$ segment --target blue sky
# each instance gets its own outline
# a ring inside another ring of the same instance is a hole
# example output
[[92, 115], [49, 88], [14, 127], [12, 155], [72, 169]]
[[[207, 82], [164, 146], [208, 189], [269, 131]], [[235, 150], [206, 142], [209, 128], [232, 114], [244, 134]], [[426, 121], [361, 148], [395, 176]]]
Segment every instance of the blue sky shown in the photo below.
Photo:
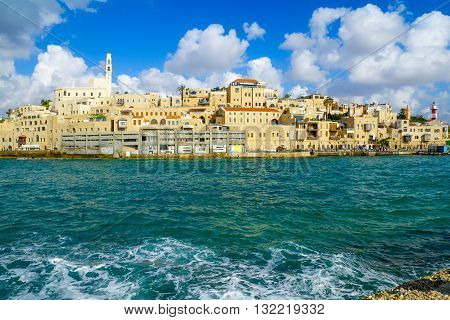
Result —
[[[449, 78], [436, 66], [446, 67], [449, 59], [449, 34], [441, 30], [448, 27], [450, 5], [444, 6], [425, 23], [421, 23], [423, 34], [400, 41], [379, 57], [350, 74], [342, 71], [398, 34], [422, 17], [441, 5], [443, 1], [270, 1], [195, 1], [191, 2], [154, 0], [137, 1], [109, 0], [96, 1], [88, 0], [5, 0], [9, 5], [30, 19], [46, 27], [49, 32], [41, 32], [25, 25], [30, 23], [0, 3], [0, 17], [10, 17], [0, 24], [0, 33], [12, 39], [5, 44], [0, 43], [0, 67], [3, 60], [9, 71], [0, 73], [0, 79], [5, 87], [19, 91], [14, 85], [29, 78], [28, 86], [38, 89], [26, 98], [13, 98], [0, 89], [0, 98], [4, 98], [0, 109], [6, 109], [6, 104], [23, 103], [51, 93], [50, 86], [64, 85], [64, 78], [73, 78], [72, 83], [83, 82], [87, 76], [98, 72], [92, 65], [101, 63], [107, 50], [113, 53], [115, 77], [120, 77], [125, 85], [117, 84], [119, 90], [129, 86], [140, 91], [160, 89], [169, 93], [179, 81], [189, 84], [217, 84], [233, 75], [259, 75], [267, 82], [286, 92], [299, 93], [314, 91], [338, 74], [342, 74], [322, 91], [348, 99], [366, 101], [378, 99], [382, 102], [389, 101], [398, 106], [409, 102], [418, 113], [424, 113], [431, 99], [437, 100], [441, 107], [443, 117], [449, 118]], [[216, 41], [224, 41], [220, 54], [203, 56], [203, 52], [187, 52], [179, 47], [180, 41], [189, 30], [199, 29], [196, 40], [201, 41], [204, 32], [210, 25], [221, 25], [223, 32], [213, 29]], [[53, 70], [48, 75], [43, 55], [47, 53], [48, 63], [56, 56], [69, 52], [64, 64], [79, 65], [81, 70]], [[251, 40], [243, 29], [243, 23], [255, 23], [265, 33]], [[420, 38], [436, 32], [431, 45], [439, 44], [435, 50], [418, 48], [417, 44], [426, 41]], [[420, 68], [420, 59], [431, 55], [437, 56], [430, 60], [428, 70], [437, 70], [418, 78], [425, 73]], [[404, 70], [416, 70], [407, 79], [393, 68], [405, 61]], [[326, 34], [318, 35], [312, 24], [314, 15], [316, 22], [325, 23]], [[287, 35], [302, 35], [308, 45], [295, 37], [293, 44], [283, 44]], [[189, 60], [205, 60], [205, 68], [189, 66]], [[367, 29], [367, 38], [357, 27], [373, 17]], [[2, 45], [24, 49], [2, 55]], [[51, 12], [50, 18], [42, 20], [41, 12]], [[378, 69], [384, 72], [373, 76], [364, 76]], [[228, 53], [235, 49], [240, 52], [233, 55]], [[381, 61], [393, 60], [391, 66]], [[58, 46], [50, 52], [48, 45]], [[227, 45], [241, 47], [228, 50]], [[72, 64], [70, 59], [83, 59]], [[30, 37], [29, 41], [23, 42], [23, 37]], [[236, 35], [230, 35], [230, 30], [235, 30]], [[184, 56], [188, 61], [178, 61]], [[386, 83], [381, 83], [380, 79], [386, 79]], [[206, 61], [215, 58], [219, 61]], [[315, 75], [308, 78], [305, 74]]]
[[[243, 22], [255, 21], [263, 28], [267, 30], [263, 40], [252, 43], [247, 52], [249, 59], [264, 56], [271, 57], [274, 65], [281, 68], [289, 64], [289, 52], [278, 49], [285, 34], [293, 32], [308, 32], [308, 22], [314, 10], [320, 7], [348, 7], [357, 8], [366, 3], [359, 1], [296, 1], [292, 0], [264, 1], [251, 1], [229, 0], [224, 3], [207, 0], [191, 1], [188, 6], [185, 1], [149, 0], [136, 1], [112, 0], [105, 3], [92, 4], [97, 10], [96, 14], [84, 11], [68, 11], [66, 15], [67, 22], [53, 27], [50, 32], [94, 61], [99, 61], [104, 58], [105, 51], [110, 50], [114, 55], [114, 65], [116, 73], [136, 73], [149, 66], [162, 68], [167, 54], [175, 51], [179, 40], [187, 31], [194, 28], [205, 29], [208, 25], [217, 23], [224, 26], [226, 30], [235, 29], [241, 37], [245, 36], [242, 27]], [[402, 1], [412, 13], [404, 16], [410, 21], [440, 5], [444, 1]], [[50, 35], [37, 41], [37, 47], [44, 51], [48, 44], [61, 44]], [[21, 62], [19, 70], [31, 72], [36, 62], [36, 56]], [[389, 5], [395, 5], [395, 1], [370, 1], [386, 11]], [[229, 15], [236, 8], [241, 8], [241, 14]], [[441, 11], [449, 14], [450, 5]]]

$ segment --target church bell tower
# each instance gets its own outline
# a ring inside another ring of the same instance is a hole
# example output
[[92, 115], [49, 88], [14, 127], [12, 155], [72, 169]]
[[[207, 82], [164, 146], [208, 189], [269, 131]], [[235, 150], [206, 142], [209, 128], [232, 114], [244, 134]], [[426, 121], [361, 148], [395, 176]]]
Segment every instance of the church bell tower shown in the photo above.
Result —
[[111, 96], [112, 86], [112, 58], [111, 53], [107, 53], [106, 57], [105, 70], [105, 76], [107, 87], [108, 92], [108, 96]]

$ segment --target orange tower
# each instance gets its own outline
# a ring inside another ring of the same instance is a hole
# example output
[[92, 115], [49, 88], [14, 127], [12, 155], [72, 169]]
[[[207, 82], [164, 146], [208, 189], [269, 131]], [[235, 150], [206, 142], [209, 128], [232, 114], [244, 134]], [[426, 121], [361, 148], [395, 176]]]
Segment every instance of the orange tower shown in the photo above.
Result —
[[405, 113], [406, 111], [406, 119], [409, 120], [410, 120], [410, 108], [408, 104], [406, 107]]

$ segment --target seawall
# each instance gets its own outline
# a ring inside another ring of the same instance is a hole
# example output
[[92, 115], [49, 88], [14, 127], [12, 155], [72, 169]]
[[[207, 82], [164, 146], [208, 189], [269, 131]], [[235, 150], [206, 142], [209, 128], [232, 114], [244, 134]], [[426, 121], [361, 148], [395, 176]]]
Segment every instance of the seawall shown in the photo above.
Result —
[[37, 151], [0, 151], [0, 158], [40, 158], [73, 159], [106, 159], [129, 158], [178, 158], [182, 159], [197, 158], [304, 158], [319, 157], [342, 156], [390, 156], [413, 155], [423, 155], [428, 153], [420, 153], [416, 151], [384, 151], [380, 152], [376, 151], [317, 151], [311, 155], [309, 151], [289, 152], [254, 152], [231, 154], [218, 153], [206, 154], [174, 154], [156, 155], [140, 156], [132, 155], [128, 157], [121, 155], [87, 154], [71, 154], [53, 150], [39, 150]]

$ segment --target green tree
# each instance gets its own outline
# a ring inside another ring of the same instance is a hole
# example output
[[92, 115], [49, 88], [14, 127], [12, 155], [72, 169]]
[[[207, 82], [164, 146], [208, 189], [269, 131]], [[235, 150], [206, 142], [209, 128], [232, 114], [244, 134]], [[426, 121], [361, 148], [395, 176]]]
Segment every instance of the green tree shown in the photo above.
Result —
[[41, 106], [43, 106], [47, 108], [48, 109], [50, 105], [51, 100], [47, 100], [43, 99], [41, 101]]
[[324, 106], [331, 109], [331, 106], [332, 108], [334, 102], [333, 98], [329, 97], [327, 97], [324, 101]]
[[389, 146], [389, 138], [383, 138], [385, 139], [381, 139], [377, 141], [381, 146], [385, 146], [385, 147]]
[[410, 122], [416, 122], [423, 123], [427, 122], [427, 119], [422, 116], [424, 115], [413, 115], [412, 117], [411, 115]]
[[283, 98], [286, 99], [288, 99], [292, 96], [289, 94], [285, 94]]
[[342, 115], [340, 114], [328, 114], [327, 119], [329, 121], [338, 121], [342, 119]]
[[399, 113], [398, 114], [397, 119], [403, 120], [406, 119], [406, 110], [405, 108], [401, 108]]

